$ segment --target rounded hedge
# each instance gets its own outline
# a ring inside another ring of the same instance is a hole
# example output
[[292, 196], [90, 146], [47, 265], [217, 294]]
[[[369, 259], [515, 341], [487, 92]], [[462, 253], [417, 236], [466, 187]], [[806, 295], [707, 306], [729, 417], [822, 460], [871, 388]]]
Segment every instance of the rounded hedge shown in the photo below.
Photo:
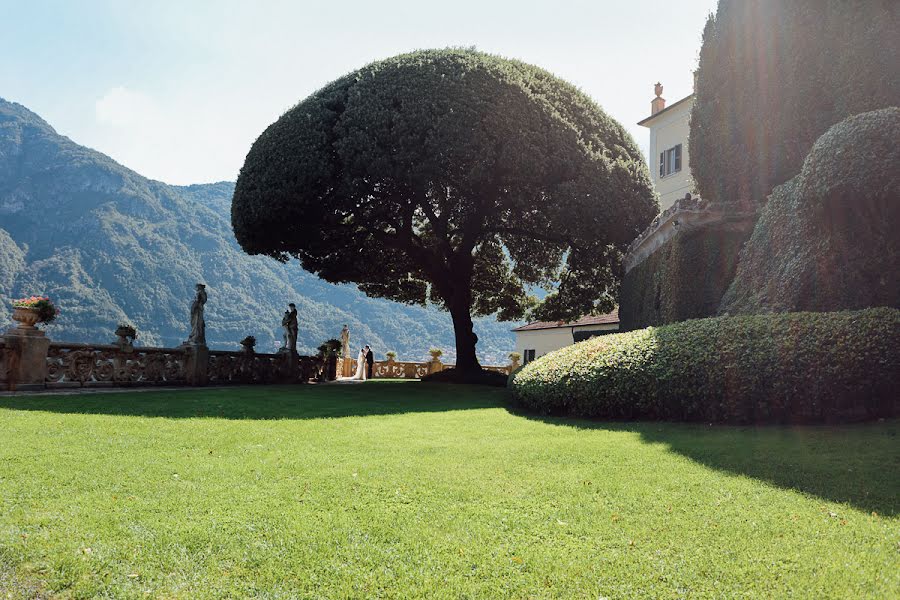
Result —
[[735, 277], [720, 306], [720, 314], [741, 314], [774, 311], [827, 311], [860, 309], [876, 306], [900, 307], [900, 196], [900, 174], [896, 167], [900, 159], [900, 108], [892, 107], [853, 116], [833, 126], [818, 139], [806, 159], [799, 175], [775, 189], [769, 197], [752, 234], [741, 253]]
[[649, 419], [736, 423], [789, 423], [846, 422], [900, 415], [897, 391], [900, 387], [900, 354], [896, 351], [900, 334], [900, 311], [890, 308], [878, 308], [852, 312], [820, 313], [789, 313], [700, 319], [593, 338], [551, 353], [523, 367], [509, 379], [515, 401], [528, 409], [543, 413], [615, 419]]

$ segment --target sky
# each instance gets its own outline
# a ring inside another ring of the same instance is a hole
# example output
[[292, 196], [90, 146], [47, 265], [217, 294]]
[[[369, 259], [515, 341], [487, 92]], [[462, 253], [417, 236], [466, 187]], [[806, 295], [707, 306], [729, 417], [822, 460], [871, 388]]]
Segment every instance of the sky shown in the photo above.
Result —
[[330, 81], [368, 63], [412, 50], [453, 46], [471, 47], [535, 64], [579, 86], [630, 131], [646, 154], [649, 132], [635, 123], [649, 114], [654, 82], [661, 81], [669, 104], [690, 94], [703, 25], [716, 0], [562, 0], [537, 2], [529, 0], [459, 0], [444, 2], [393, 0], [328, 2], [264, 0], [52, 0], [0, 0], [0, 97], [23, 104], [47, 120], [60, 134], [100, 151], [145, 176], [176, 185], [235, 179], [249, 148], [258, 135], [282, 113]]

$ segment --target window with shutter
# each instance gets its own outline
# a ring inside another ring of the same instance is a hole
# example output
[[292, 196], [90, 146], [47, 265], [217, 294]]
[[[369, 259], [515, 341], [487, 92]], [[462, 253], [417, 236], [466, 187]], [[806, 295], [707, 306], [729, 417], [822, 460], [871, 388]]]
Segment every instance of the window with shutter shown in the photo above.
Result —
[[661, 152], [659, 156], [659, 176], [663, 178], [666, 174], [665, 165], [665, 152]]

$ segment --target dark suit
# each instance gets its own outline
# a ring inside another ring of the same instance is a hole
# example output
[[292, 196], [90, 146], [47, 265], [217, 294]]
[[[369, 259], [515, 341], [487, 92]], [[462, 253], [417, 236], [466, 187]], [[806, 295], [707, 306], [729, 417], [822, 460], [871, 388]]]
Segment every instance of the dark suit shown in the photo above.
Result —
[[371, 379], [373, 374], [373, 369], [374, 357], [373, 353], [370, 349], [366, 354], [365, 358], [367, 365], [367, 379]]

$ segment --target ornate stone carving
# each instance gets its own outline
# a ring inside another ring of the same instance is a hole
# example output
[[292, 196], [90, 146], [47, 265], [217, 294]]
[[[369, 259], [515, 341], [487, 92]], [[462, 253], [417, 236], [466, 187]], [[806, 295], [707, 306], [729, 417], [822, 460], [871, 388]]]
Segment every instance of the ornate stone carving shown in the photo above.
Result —
[[129, 352], [123, 351], [116, 345], [91, 346], [86, 344], [74, 344], [52, 343], [48, 351], [46, 383], [51, 386], [66, 385], [90, 386], [95, 385], [179, 385], [185, 383], [184, 366], [184, 354], [181, 350], [153, 348], [136, 349]]

